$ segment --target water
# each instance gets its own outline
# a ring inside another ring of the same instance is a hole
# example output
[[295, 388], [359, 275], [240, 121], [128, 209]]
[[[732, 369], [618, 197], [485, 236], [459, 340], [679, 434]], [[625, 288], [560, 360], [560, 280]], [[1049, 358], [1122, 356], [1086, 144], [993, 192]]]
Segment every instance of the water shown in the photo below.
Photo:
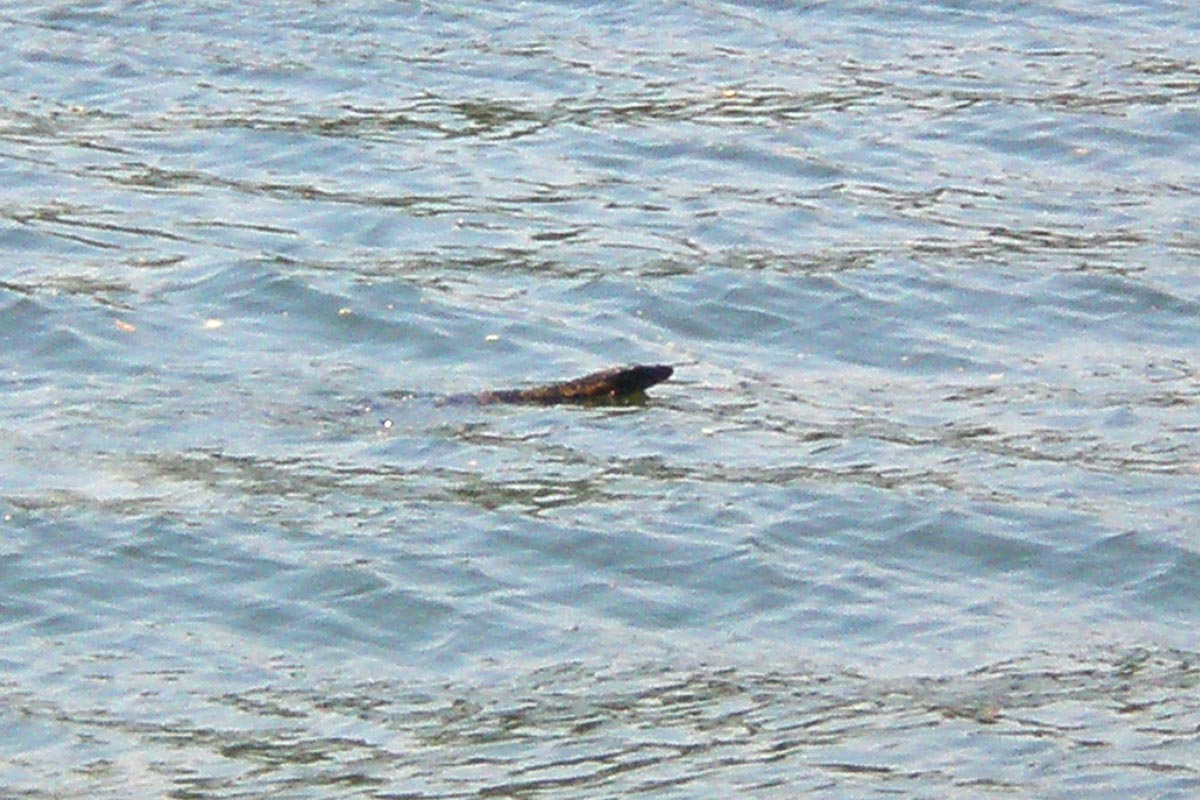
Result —
[[[0, 794], [7, 797], [879, 797], [1194, 797], [1197, 791], [1200, 412], [1196, 357], [1200, 320], [1200, 60], [1200, 17], [1184, 3], [1047, 3], [330, 4], [6, 3], [1, 63], [0, 472]], [[442, 407], [439, 395], [560, 378], [634, 361], [675, 363], [678, 374], [641, 405], [604, 408]]]

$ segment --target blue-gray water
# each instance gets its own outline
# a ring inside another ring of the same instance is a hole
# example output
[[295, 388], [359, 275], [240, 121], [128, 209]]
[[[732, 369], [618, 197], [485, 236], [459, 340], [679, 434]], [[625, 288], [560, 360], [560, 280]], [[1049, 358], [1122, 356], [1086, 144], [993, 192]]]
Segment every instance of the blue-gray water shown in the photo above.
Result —
[[[1200, 12], [1178, 2], [441, 3], [7, 2], [0, 11], [0, 636], [0, 795], [7, 798], [882, 797], [1194, 798], [1200, 791], [1200, 235]], [[442, 407], [436, 395], [568, 376], [633, 361], [675, 363], [678, 375], [639, 406], [569, 408]]]

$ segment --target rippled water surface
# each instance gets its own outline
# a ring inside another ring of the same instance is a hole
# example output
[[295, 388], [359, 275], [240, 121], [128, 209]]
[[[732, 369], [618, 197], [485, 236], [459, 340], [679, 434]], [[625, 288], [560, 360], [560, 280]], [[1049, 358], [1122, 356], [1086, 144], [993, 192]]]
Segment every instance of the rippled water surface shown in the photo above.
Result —
[[[1196, 797], [1200, 713], [1200, 388], [1200, 14], [1187, 3], [417, 3], [11, 2], [0, 8], [0, 390], [0, 796], [33, 798], [432, 797]], [[628, 362], [673, 363], [677, 375], [637, 405], [570, 407], [446, 406], [444, 395], [549, 380]]]

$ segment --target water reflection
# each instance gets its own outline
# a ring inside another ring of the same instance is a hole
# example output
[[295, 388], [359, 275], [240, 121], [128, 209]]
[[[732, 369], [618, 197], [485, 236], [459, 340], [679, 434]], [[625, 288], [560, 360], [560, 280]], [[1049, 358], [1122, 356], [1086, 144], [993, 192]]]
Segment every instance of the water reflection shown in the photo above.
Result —
[[[767, 671], [699, 664], [689, 668], [615, 663], [601, 667], [571, 662], [528, 672], [515, 671], [487, 683], [365, 681], [354, 685], [335, 680], [320, 687], [295, 686], [281, 671], [267, 684], [211, 695], [166, 690], [120, 710], [9, 692], [5, 706], [21, 714], [21, 727], [38, 726], [107, 743], [107, 754], [82, 774], [94, 788], [153, 779], [174, 792], [211, 797], [320, 788], [383, 797], [578, 796], [579, 791], [613, 793], [711, 792], [715, 784], [749, 793], [836, 791], [871, 796], [931, 788], [945, 793], [984, 789], [1043, 795], [1077, 776], [1077, 765], [1029, 754], [1087, 749], [1086, 773], [1095, 781], [1118, 771], [1138, 785], [1155, 785], [1157, 793], [1186, 793], [1200, 783], [1191, 755], [1191, 736], [1199, 719], [1197, 655], [1191, 653], [1134, 649], [1066, 656], [1045, 654], [991, 664], [966, 674], [897, 680], [803, 666]], [[187, 675], [159, 674], [166, 687]], [[81, 777], [60, 773], [68, 788]]]

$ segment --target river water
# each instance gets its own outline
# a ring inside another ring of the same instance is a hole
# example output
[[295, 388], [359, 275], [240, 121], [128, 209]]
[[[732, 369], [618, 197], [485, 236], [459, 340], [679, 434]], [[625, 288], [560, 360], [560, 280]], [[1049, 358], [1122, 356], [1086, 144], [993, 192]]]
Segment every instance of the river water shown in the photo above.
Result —
[[[0, 465], [0, 796], [21, 798], [882, 797], [1194, 798], [1200, 791], [1200, 235], [1200, 13], [1184, 2], [528, 2], [14, 2], [0, 8]], [[675, 364], [676, 377], [633, 406], [547, 408], [441, 405], [442, 395], [551, 380], [630, 362]]]

